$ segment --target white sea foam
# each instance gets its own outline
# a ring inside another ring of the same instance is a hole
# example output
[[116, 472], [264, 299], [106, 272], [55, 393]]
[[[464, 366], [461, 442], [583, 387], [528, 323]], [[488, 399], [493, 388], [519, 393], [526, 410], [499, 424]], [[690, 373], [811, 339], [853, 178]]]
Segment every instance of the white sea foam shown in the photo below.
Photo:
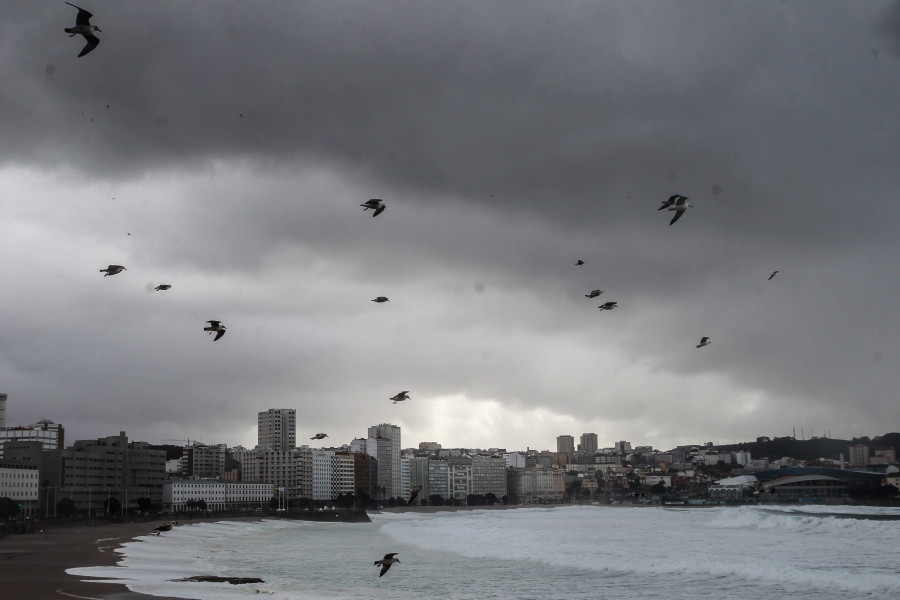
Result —
[[[755, 597], [762, 594], [785, 599], [883, 598], [900, 593], [900, 570], [893, 551], [900, 539], [899, 510], [868, 507], [744, 507], [684, 508], [577, 507], [446, 513], [389, 513], [373, 515], [373, 523], [324, 523], [281, 521], [207, 523], [177, 527], [163, 536], [148, 535], [123, 547], [119, 566], [69, 570], [74, 574], [118, 581], [141, 593], [175, 597], [226, 600], [259, 596], [290, 600], [357, 598], [408, 600], [415, 598], [523, 600], [565, 597], [569, 600], [609, 597], [626, 600], [660, 597], [688, 600]], [[171, 581], [196, 575], [249, 576], [265, 579], [263, 584], [239, 585]], [[372, 562], [387, 552], [398, 552], [401, 562], [380, 579]]]

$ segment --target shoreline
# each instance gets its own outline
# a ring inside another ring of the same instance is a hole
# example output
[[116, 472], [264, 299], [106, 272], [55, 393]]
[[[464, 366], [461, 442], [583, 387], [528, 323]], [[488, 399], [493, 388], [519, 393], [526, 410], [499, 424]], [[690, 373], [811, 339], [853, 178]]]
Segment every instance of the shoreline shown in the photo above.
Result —
[[[82, 567], [115, 566], [120, 557], [115, 550], [141, 536], [149, 535], [158, 522], [138, 522], [51, 528], [34, 533], [13, 534], [0, 538], [0, 578], [3, 600], [42, 600], [72, 598], [87, 600], [181, 600], [177, 598], [148, 595], [131, 591], [124, 583], [112, 583], [107, 580], [92, 580], [66, 573], [67, 569]], [[241, 520], [254, 521], [272, 517], [224, 517], [189, 521], [188, 523]]]

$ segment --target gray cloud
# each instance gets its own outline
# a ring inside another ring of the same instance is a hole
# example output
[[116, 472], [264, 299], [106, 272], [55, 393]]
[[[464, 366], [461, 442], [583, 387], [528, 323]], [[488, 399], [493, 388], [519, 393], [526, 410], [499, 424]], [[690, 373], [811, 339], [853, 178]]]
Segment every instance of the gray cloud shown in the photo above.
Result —
[[[45, 417], [64, 423], [74, 439], [119, 431], [144, 439], [189, 438], [252, 444], [256, 411], [275, 406], [297, 407], [304, 427], [347, 441], [375, 422], [397, 422], [410, 444], [429, 437], [446, 444], [551, 447], [556, 434], [594, 431], [609, 438], [661, 445], [789, 433], [790, 424], [806, 423], [838, 435], [880, 434], [896, 416], [898, 241], [895, 56], [871, 51], [890, 41], [895, 6], [686, 2], [649, 6], [597, 3], [433, 3], [401, 2], [274, 3], [91, 4], [102, 42], [88, 57], [76, 58], [82, 42], [62, 33], [75, 12], [63, 4], [13, 3], [3, 24], [0, 136], [16, 142], [0, 149], [0, 231], [6, 251], [0, 265], [10, 301], [0, 305], [0, 378], [10, 396], [10, 417], [23, 422]], [[658, 203], [676, 191], [696, 206], [671, 228]], [[207, 319], [223, 319], [229, 333], [215, 344], [201, 329]], [[375, 220], [358, 205], [371, 196], [384, 198], [389, 208]], [[394, 407], [386, 399], [407, 388], [414, 400]], [[97, 271], [113, 262], [129, 271], [106, 279]], [[615, 312], [596, 310], [606, 299], [620, 302]], [[162, 281], [174, 285], [167, 293], [148, 291]], [[703, 334], [714, 340], [709, 348], [693, 348]], [[594, 287], [606, 290], [600, 299], [583, 298]]]

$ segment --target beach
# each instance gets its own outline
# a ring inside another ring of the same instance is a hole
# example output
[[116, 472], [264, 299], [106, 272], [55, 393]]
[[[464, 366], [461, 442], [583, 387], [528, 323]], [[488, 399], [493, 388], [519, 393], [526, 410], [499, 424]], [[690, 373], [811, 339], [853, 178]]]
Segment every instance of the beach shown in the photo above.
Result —
[[92, 526], [51, 528], [42, 532], [8, 535], [0, 539], [0, 577], [4, 600], [39, 600], [57, 598], [88, 598], [100, 600], [148, 600], [155, 597], [131, 592], [124, 585], [87, 581], [80, 577], [69, 575], [64, 571], [72, 567], [114, 565], [117, 561], [115, 549], [125, 542], [149, 533], [156, 523], [126, 523]]

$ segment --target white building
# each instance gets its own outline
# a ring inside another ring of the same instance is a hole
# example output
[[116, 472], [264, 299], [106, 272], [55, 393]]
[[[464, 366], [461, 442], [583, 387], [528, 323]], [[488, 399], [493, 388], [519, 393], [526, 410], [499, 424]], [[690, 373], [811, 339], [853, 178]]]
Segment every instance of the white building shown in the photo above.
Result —
[[312, 465], [312, 500], [329, 500], [334, 499], [332, 482], [333, 470], [333, 461], [335, 454], [333, 450], [311, 449]]
[[9, 498], [20, 507], [18, 517], [32, 516], [38, 513], [39, 483], [40, 485], [39, 470], [36, 466], [12, 465], [0, 465], [0, 498], [5, 497]]
[[181, 512], [189, 510], [187, 503], [192, 500], [197, 501], [204, 500], [207, 510], [224, 510], [248, 508], [262, 508], [268, 504], [272, 497], [278, 495], [277, 487], [270, 483], [255, 483], [200, 479], [170, 480], [163, 485], [163, 503], [166, 509], [171, 512]]

